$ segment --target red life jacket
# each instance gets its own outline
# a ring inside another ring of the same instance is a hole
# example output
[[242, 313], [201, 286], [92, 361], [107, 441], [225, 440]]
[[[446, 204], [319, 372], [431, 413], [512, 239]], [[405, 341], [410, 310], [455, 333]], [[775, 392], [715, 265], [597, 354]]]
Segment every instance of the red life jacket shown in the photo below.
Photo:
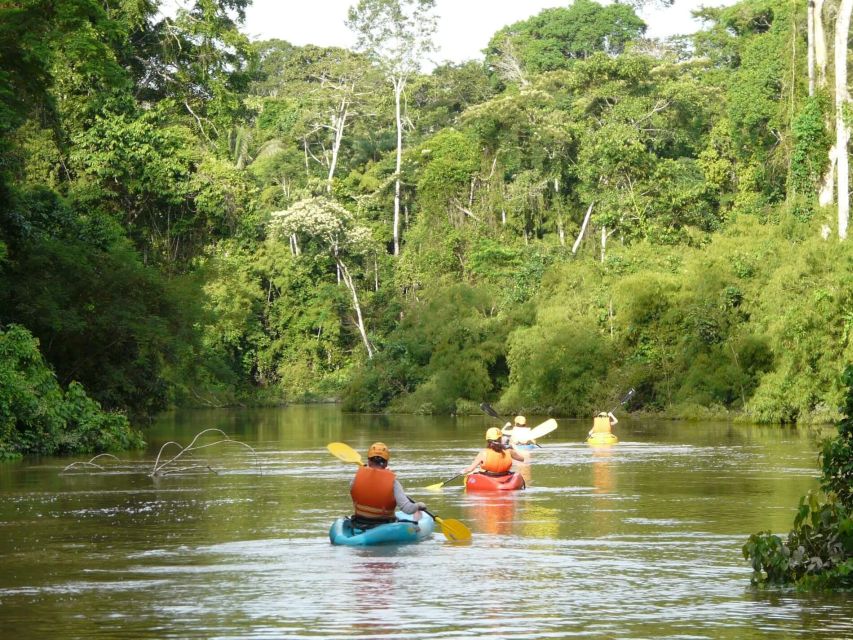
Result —
[[485, 459], [481, 465], [483, 470], [493, 473], [503, 473], [508, 472], [512, 465], [512, 458], [508, 451], [504, 451], [498, 452], [488, 447], [485, 451]]
[[393, 519], [396, 506], [394, 491], [395, 474], [389, 470], [363, 466], [357, 472], [350, 491], [356, 516], [372, 519]]

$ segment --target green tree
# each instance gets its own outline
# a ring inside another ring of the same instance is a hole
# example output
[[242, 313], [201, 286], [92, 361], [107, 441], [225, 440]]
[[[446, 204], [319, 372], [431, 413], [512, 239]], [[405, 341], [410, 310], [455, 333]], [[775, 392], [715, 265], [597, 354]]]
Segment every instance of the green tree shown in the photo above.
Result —
[[575, 0], [569, 7], [546, 9], [535, 16], [503, 28], [492, 37], [485, 51], [487, 68], [505, 82], [527, 84], [530, 74], [569, 68], [574, 60], [586, 58], [599, 51], [614, 56], [622, 53], [627, 43], [642, 36], [647, 27], [628, 4], [618, 3], [603, 6], [592, 0]]

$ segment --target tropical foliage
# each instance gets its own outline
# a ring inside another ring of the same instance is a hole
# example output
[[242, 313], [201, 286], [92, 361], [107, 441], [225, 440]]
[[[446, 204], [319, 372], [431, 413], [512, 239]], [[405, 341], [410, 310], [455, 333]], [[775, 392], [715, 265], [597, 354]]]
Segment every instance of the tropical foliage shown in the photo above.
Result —
[[[587, 0], [542, 12], [499, 30], [487, 45], [485, 63], [446, 64], [423, 72], [435, 25], [433, 0], [361, 0], [348, 15], [360, 50], [249, 41], [239, 28], [248, 0], [198, 0], [165, 17], [156, 1], [21, 0], [0, 9], [0, 330], [28, 332], [43, 364], [3, 377], [2, 436], [11, 452], [73, 450], [54, 441], [63, 423], [36, 424], [22, 407], [55, 375], [54, 397], [87, 399], [137, 420], [170, 405], [337, 398], [358, 411], [454, 412], [487, 400], [506, 408], [582, 416], [608, 405], [631, 385], [638, 390], [631, 407], [685, 417], [725, 413], [760, 422], [837, 421], [845, 394], [838, 375], [853, 358], [853, 253], [825, 196], [831, 173], [833, 99], [825, 63], [812, 73], [813, 30], [806, 29], [806, 1], [756, 0], [700, 11], [707, 27], [695, 36], [664, 42], [644, 40], [645, 26], [628, 2], [603, 5]], [[834, 13], [824, 10], [817, 23], [830, 27]]]

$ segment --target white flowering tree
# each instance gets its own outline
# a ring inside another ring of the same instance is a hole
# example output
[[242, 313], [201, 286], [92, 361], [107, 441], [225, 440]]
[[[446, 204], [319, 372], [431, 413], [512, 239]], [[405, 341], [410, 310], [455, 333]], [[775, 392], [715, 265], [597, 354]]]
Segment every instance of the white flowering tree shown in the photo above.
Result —
[[357, 291], [346, 259], [365, 255], [375, 251], [373, 239], [369, 229], [356, 223], [352, 214], [341, 205], [326, 197], [318, 196], [298, 201], [287, 210], [274, 212], [270, 223], [271, 237], [278, 239], [298, 237], [310, 237], [322, 244], [335, 261], [341, 279], [350, 292], [356, 317], [356, 323], [369, 358], [373, 357], [375, 349], [367, 334]]

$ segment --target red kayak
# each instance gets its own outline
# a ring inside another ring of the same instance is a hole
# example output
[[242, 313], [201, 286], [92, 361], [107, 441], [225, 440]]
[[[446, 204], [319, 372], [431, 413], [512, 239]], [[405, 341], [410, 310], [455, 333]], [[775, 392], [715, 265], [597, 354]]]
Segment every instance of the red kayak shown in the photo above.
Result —
[[472, 473], [466, 477], [466, 491], [511, 491], [525, 488], [525, 482], [520, 473], [509, 472], [508, 474], [497, 476], [488, 475], [484, 473]]

